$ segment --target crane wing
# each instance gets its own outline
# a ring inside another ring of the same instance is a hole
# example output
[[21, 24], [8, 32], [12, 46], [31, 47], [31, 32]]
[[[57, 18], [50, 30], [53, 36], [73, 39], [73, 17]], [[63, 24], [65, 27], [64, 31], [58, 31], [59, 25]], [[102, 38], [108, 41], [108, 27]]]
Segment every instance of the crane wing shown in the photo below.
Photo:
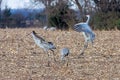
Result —
[[80, 23], [76, 24], [73, 28], [75, 31], [80, 32], [84, 32], [87, 37], [89, 35], [92, 41], [95, 39], [95, 35], [88, 24], [83, 23]]
[[72, 28], [76, 31], [79, 32], [91, 33], [92, 31], [88, 24], [77, 24]]

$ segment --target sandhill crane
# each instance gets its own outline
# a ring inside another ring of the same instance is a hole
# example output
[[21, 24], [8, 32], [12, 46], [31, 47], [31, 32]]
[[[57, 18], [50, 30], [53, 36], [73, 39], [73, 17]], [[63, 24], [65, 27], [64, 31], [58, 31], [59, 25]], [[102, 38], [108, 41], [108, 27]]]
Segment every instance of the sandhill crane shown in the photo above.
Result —
[[68, 56], [69, 54], [70, 53], [68, 48], [62, 48], [60, 52], [61, 54], [61, 60], [64, 60], [64, 57]]
[[52, 27], [48, 28], [48, 26], [44, 26], [43, 29], [45, 30], [54, 31], [58, 29], [56, 27]]
[[65, 57], [67, 57], [70, 53], [69, 49], [67, 48], [63, 48], [60, 50], [61, 56], [62, 63], [63, 61], [67, 63], [66, 64], [66, 66], [68, 66], [68, 62], [69, 60], [67, 58], [67, 62], [65, 61]]
[[85, 39], [85, 41], [84, 46], [80, 55], [83, 55], [85, 50], [88, 46], [88, 42], [91, 42], [93, 46], [93, 41], [95, 38], [95, 34], [94, 33], [88, 24], [90, 19], [90, 15], [86, 15], [87, 19], [88, 18], [86, 22], [84, 22], [78, 23], [74, 25], [73, 29], [78, 32], [82, 32]]
[[[36, 32], [34, 31], [32, 31], [32, 36], [36, 44], [45, 51], [48, 55], [49, 58], [48, 50], [51, 50], [53, 53], [54, 56], [54, 49], [56, 49], [56, 48], [52, 42], [48, 42], [43, 39], [42, 37], [38, 36]], [[55, 61], [55, 58], [54, 59]]]

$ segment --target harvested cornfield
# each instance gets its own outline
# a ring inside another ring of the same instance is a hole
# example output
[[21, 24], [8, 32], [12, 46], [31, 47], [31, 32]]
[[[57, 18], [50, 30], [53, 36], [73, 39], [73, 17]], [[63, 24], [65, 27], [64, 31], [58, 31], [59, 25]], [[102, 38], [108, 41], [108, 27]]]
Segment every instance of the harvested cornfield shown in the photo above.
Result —
[[[96, 39], [95, 39], [93, 47], [92, 47], [90, 43], [88, 47], [86, 50], [84, 55], [79, 58], [78, 57], [82, 48], [84, 43], [84, 39], [81, 33], [80, 33], [73, 31], [46, 31], [42, 29], [36, 28], [29, 28], [27, 29], [0, 29], [0, 80], [120, 80], [120, 31], [114, 30], [116, 31], [94, 31], [96, 35]], [[53, 42], [56, 46], [55, 54], [56, 62], [53, 59], [53, 55], [50, 51], [50, 59], [49, 57], [50, 63], [50, 67], [47, 66], [48, 60], [47, 54], [40, 48], [35, 44], [31, 36], [32, 35], [27, 35], [34, 30], [39, 34], [37, 35], [39, 35], [45, 39], [45, 40]], [[66, 47], [70, 49], [70, 54], [64, 63], [60, 60], [60, 49]]]

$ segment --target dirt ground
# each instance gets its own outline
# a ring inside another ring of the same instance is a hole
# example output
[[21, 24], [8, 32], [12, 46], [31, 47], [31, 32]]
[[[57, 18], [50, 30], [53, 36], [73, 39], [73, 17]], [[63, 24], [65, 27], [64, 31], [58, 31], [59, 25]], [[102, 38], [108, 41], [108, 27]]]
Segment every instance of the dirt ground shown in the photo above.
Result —
[[[29, 28], [27, 29], [0, 29], [0, 80], [120, 80], [120, 31], [94, 31], [96, 35], [96, 39], [95, 39], [93, 47], [92, 47], [90, 43], [84, 55], [79, 58], [78, 57], [79, 54], [82, 49], [84, 43], [84, 39], [82, 34], [74, 31], [46, 31], [42, 29], [36, 28]], [[27, 35], [33, 30], [34, 30], [42, 37], [46, 40], [49, 41], [54, 42], [55, 45], [57, 49], [53, 51], [55, 51], [55, 56], [50, 52], [49, 51], [50, 55], [49, 59], [48, 58], [47, 54], [40, 48], [35, 44], [31, 36], [32, 35]], [[70, 54], [66, 59], [64, 62], [60, 60], [60, 49], [66, 47], [70, 49]], [[47, 66], [48, 62], [48, 59], [50, 62], [50, 66]], [[53, 59], [54, 56], [56, 60], [56, 63]]]

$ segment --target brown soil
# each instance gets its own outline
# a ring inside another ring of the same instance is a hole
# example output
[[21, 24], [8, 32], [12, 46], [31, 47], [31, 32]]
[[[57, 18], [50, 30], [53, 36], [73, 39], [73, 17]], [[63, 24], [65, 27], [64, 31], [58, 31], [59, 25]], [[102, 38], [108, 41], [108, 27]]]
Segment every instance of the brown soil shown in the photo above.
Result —
[[[120, 80], [120, 31], [94, 31], [96, 35], [96, 39], [95, 39], [93, 47], [92, 47], [90, 43], [84, 55], [79, 58], [78, 57], [79, 54], [82, 49], [84, 43], [84, 39], [81, 33], [80, 33], [73, 31], [46, 31], [42, 29], [36, 28], [30, 28], [28, 29], [0, 29], [0, 80]], [[38, 33], [40, 33], [38, 35], [42, 36], [45, 40], [53, 42], [56, 45], [55, 56], [53, 56], [52, 52], [49, 52], [50, 54], [49, 60], [47, 54], [40, 48], [35, 44], [31, 36], [32, 35], [27, 35], [33, 30], [34, 30]], [[60, 59], [60, 49], [64, 47], [66, 47], [70, 49], [70, 54], [64, 63]], [[48, 60], [50, 61], [50, 65], [49, 67], [47, 66], [48, 62]], [[53, 57], [57, 58], [56, 59], [56, 63], [53, 59]]]

